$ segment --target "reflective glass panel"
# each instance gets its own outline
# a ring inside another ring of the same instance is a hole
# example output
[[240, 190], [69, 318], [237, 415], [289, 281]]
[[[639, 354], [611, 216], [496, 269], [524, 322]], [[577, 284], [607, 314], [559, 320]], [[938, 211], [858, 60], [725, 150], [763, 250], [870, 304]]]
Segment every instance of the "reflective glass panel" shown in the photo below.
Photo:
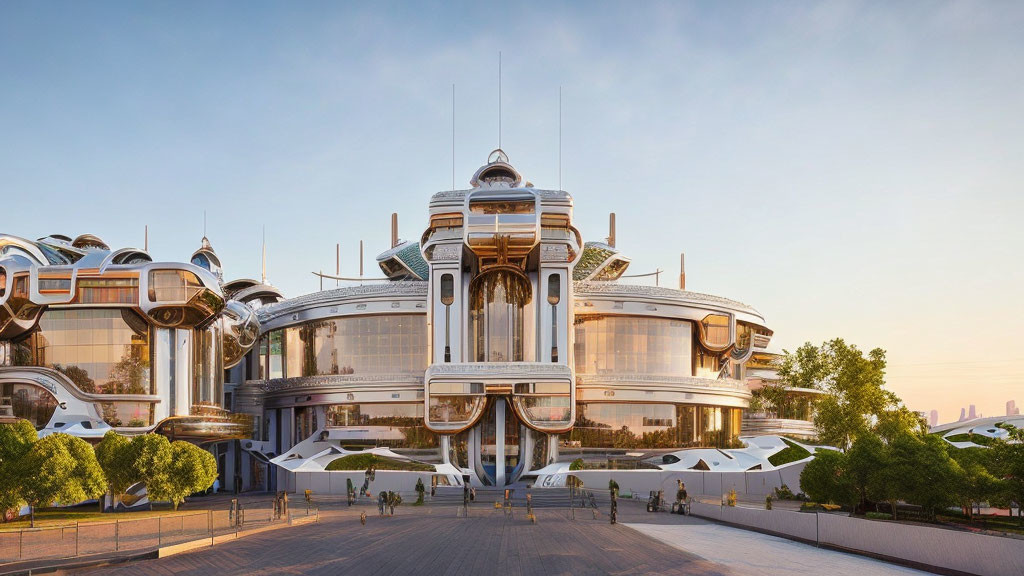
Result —
[[577, 418], [570, 436], [571, 440], [580, 443], [581, 447], [608, 448], [666, 448], [711, 447], [722, 448], [738, 446], [742, 408], [664, 404], [585, 403], [577, 403]]
[[49, 309], [42, 316], [37, 330], [30, 336], [30, 354], [25, 364], [49, 367], [64, 373], [84, 392], [112, 394], [154, 394], [151, 386], [150, 339], [148, 324], [129, 309], [71, 309], [67, 310]]
[[327, 425], [332, 428], [373, 427], [360, 434], [355, 433], [344, 441], [362, 440], [378, 445], [399, 448], [430, 448], [438, 446], [438, 436], [426, 429], [423, 422], [425, 406], [421, 403], [410, 404], [394, 403], [333, 404], [327, 407]]
[[692, 326], [686, 321], [662, 318], [631, 316], [577, 316], [575, 322], [575, 372], [582, 374], [622, 373], [690, 376], [692, 372], [690, 355]]
[[312, 322], [299, 327], [287, 328], [285, 337], [287, 377], [346, 374], [423, 373], [427, 364], [426, 346], [427, 340], [425, 315], [417, 314], [355, 316]]
[[55, 411], [57, 404], [56, 398], [46, 390], [38, 386], [28, 384], [12, 383], [5, 383], [0, 388], [0, 405], [11, 406], [14, 417], [26, 419], [38, 429], [46, 426]]

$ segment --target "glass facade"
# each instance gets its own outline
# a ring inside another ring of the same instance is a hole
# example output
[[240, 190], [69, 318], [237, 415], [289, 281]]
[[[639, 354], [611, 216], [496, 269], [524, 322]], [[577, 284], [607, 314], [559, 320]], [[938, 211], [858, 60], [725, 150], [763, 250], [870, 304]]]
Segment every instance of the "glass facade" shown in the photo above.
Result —
[[29, 384], [11, 383], [5, 383], [0, 388], [0, 405], [11, 406], [14, 417], [26, 419], [38, 429], [45, 427], [52, 416], [57, 406], [56, 398], [49, 392], [41, 387]]
[[578, 374], [649, 374], [686, 376], [691, 375], [692, 324], [688, 321], [653, 317], [588, 315], [575, 317], [575, 367]]
[[142, 427], [154, 424], [153, 412], [154, 404], [145, 402], [104, 402], [99, 405], [103, 420], [112, 427]]
[[583, 448], [665, 448], [710, 447], [724, 448], [737, 447], [743, 409], [725, 407], [645, 403], [578, 403], [576, 421], [569, 440], [576, 442]]
[[38, 327], [29, 337], [29, 355], [20, 358], [22, 364], [52, 368], [66, 374], [83, 392], [106, 394], [154, 394], [151, 384], [150, 332], [148, 324], [129, 309], [105, 308], [101, 309], [49, 309], [43, 314]]
[[272, 378], [348, 374], [422, 373], [427, 367], [427, 335], [425, 314], [393, 314], [354, 316], [312, 322], [299, 326], [271, 332], [260, 342], [260, 368], [262, 378]]
[[364, 403], [362, 404], [342, 404], [328, 406], [326, 410], [328, 427], [337, 428], [362, 427], [383, 427], [389, 429], [377, 431], [376, 437], [373, 441], [376, 445], [387, 446], [395, 448], [433, 448], [438, 446], [438, 436], [424, 427], [424, 405], [420, 403]]
[[192, 401], [193, 405], [221, 406], [223, 402], [223, 386], [224, 380], [222, 331], [219, 325], [215, 324], [204, 330], [195, 332], [193, 339], [193, 370]]
[[531, 288], [529, 280], [521, 272], [503, 268], [483, 273], [472, 282], [470, 292], [471, 307], [470, 312], [470, 341], [472, 348], [471, 358], [477, 362], [503, 362], [524, 361], [523, 327], [524, 323], [523, 308], [531, 299]]

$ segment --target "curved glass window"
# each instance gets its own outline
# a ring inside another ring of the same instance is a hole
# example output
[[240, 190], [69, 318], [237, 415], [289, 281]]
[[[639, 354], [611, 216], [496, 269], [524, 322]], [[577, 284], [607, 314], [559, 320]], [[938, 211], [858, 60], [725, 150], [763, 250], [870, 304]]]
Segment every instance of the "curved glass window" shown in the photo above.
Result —
[[332, 404], [326, 408], [327, 426], [333, 428], [349, 428], [358, 427], [366, 430], [354, 431], [349, 439], [342, 440], [347, 443], [367, 443], [398, 448], [432, 448], [438, 446], [438, 436], [424, 427], [424, 405], [420, 403], [411, 404], [395, 403]]
[[38, 328], [29, 338], [30, 353], [22, 365], [42, 366], [52, 368], [65, 374], [84, 392], [107, 394], [154, 394], [151, 384], [150, 336], [148, 324], [130, 309], [49, 309], [43, 313]]
[[99, 405], [103, 419], [108, 424], [113, 427], [145, 427], [153, 424], [153, 410], [154, 404], [143, 402], [104, 402]]
[[569, 438], [584, 448], [671, 448], [702, 447], [728, 448], [736, 446], [741, 424], [742, 412], [740, 408], [670, 404], [582, 403], [577, 403], [577, 420]]
[[[285, 377], [349, 374], [423, 373], [427, 365], [427, 335], [425, 314], [394, 314], [354, 316], [313, 322], [284, 330], [284, 365]], [[279, 331], [271, 333], [271, 357], [273, 361], [275, 334], [278, 342], [282, 339]]]
[[13, 383], [5, 383], [0, 388], [0, 405], [11, 406], [14, 417], [26, 419], [38, 429], [45, 427], [55, 411], [57, 404], [56, 398], [49, 392], [41, 387], [29, 384]]
[[477, 362], [506, 362], [523, 361], [524, 352], [523, 333], [523, 307], [531, 301], [532, 291], [530, 281], [522, 272], [510, 267], [502, 267], [482, 273], [473, 280], [470, 287], [470, 338], [473, 360]]
[[578, 374], [595, 374], [610, 373], [633, 374], [692, 375], [691, 357], [692, 325], [687, 321], [663, 318], [635, 316], [612, 316], [591, 315], [575, 317], [575, 367]]
[[728, 346], [730, 342], [729, 327], [729, 317], [717, 314], [712, 314], [705, 317], [701, 323], [703, 329], [706, 345], [718, 349]]

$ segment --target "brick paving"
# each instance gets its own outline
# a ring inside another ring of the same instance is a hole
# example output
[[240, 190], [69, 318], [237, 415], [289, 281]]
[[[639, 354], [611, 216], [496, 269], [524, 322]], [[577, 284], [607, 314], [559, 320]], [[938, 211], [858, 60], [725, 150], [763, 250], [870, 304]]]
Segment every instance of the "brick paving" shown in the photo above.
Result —
[[[732, 574], [727, 568], [648, 537], [621, 524], [612, 527], [604, 514], [596, 520], [591, 511], [576, 511], [576, 520], [570, 520], [568, 509], [537, 510], [538, 524], [528, 522], [521, 508], [510, 519], [501, 511], [479, 504], [471, 508], [470, 518], [456, 518], [456, 507], [401, 505], [395, 517], [379, 518], [371, 507], [321, 511], [321, 522], [254, 536], [210, 548], [157, 560], [142, 560], [123, 565], [85, 570], [80, 574], [129, 575], [139, 574], [156, 575], [310, 574], [397, 575], [420, 574], [440, 575], [493, 573], [506, 575], [535, 574], [560, 575], [607, 574]], [[622, 506], [621, 520], [648, 517], [638, 507]], [[366, 526], [361, 525], [357, 516], [362, 509], [369, 515]], [[703, 522], [695, 519], [679, 519], [685, 522]]]

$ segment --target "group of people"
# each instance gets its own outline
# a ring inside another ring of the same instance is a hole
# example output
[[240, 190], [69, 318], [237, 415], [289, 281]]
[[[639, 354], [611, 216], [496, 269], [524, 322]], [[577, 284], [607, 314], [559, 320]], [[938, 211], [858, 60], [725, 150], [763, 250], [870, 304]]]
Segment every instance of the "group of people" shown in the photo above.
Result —
[[389, 491], [383, 491], [379, 493], [377, 501], [380, 516], [384, 516], [387, 509], [389, 515], [393, 516], [395, 507], [401, 503], [401, 497], [397, 492]]

